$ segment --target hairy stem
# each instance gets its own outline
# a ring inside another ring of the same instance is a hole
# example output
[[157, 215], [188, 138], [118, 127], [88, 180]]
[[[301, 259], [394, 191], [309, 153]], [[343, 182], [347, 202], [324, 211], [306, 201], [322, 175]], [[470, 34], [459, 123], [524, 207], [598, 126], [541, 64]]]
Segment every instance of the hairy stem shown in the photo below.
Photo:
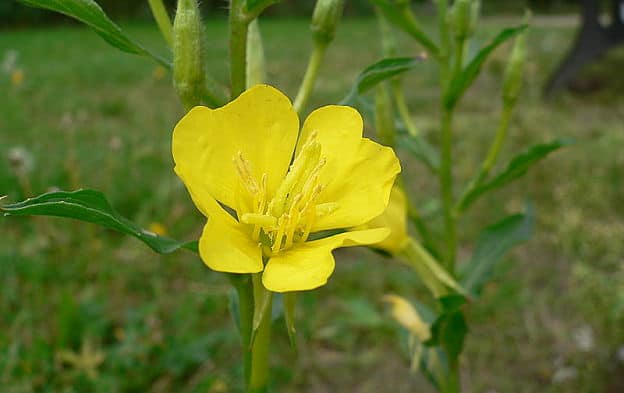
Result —
[[300, 113], [304, 110], [313, 91], [316, 80], [327, 49], [327, 43], [317, 41], [314, 43], [314, 47], [308, 63], [306, 71], [293, 105], [296, 111]]

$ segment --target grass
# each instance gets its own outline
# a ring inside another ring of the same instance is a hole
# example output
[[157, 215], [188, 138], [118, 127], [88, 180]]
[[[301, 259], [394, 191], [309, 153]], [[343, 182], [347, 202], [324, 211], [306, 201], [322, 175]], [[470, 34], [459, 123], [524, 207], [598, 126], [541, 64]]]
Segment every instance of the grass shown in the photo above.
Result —
[[[573, 38], [573, 26], [559, 23], [552, 28], [546, 20], [533, 30], [525, 91], [505, 151], [506, 158], [532, 144], [563, 136], [575, 138], [576, 145], [546, 160], [521, 181], [483, 199], [461, 223], [461, 257], [467, 257], [480, 228], [520, 209], [528, 197], [536, 206], [538, 221], [535, 238], [508, 257], [481, 301], [470, 307], [471, 332], [463, 361], [464, 382], [468, 392], [619, 392], [624, 384], [624, 362], [616, 359], [624, 344], [624, 181], [624, 116], [623, 81], [618, 77], [624, 58], [620, 50], [585, 73], [586, 86], [603, 88], [583, 95], [565, 94], [547, 103], [541, 99], [541, 86]], [[238, 340], [228, 313], [230, 290], [225, 278], [209, 270], [189, 252], [159, 257], [137, 242], [89, 225], [58, 219], [4, 219], [0, 221], [0, 380], [3, 392], [241, 392]], [[173, 171], [169, 147], [171, 128], [183, 113], [167, 78], [159, 79], [151, 61], [114, 51], [93, 33], [75, 26], [0, 32], [0, 57], [13, 48], [26, 77], [20, 86], [12, 86], [6, 73], [0, 76], [0, 153], [4, 158], [12, 147], [23, 146], [32, 158], [32, 169], [20, 181], [5, 160], [0, 165], [0, 195], [7, 194], [10, 202], [28, 195], [25, 178], [33, 192], [86, 187], [104, 191], [122, 214], [147, 227], [160, 222], [174, 238], [196, 239], [203, 223]], [[327, 287], [302, 296], [298, 326], [300, 340], [298, 357], [290, 350], [282, 321], [276, 320], [272, 360], [276, 391], [285, 392], [393, 392], [430, 391], [421, 377], [409, 375], [404, 338], [378, 302], [383, 293], [396, 292], [415, 299], [422, 293], [418, 281], [401, 266], [365, 250], [337, 252], [338, 268]], [[495, 126], [501, 77], [508, 46], [498, 51], [462, 104], [456, 124], [456, 177], [467, 181], [484, 155]], [[380, 57], [376, 29], [372, 20], [346, 20], [329, 52], [310, 108], [340, 100], [360, 70]], [[294, 97], [310, 46], [310, 36], [304, 20], [269, 20], [263, 24], [270, 82]], [[434, 66], [427, 64], [406, 78], [406, 91], [417, 125], [435, 142], [437, 102]], [[208, 21], [210, 67], [217, 79], [227, 79], [225, 21]], [[415, 199], [424, 204], [437, 192], [435, 181], [425, 169], [405, 156], [405, 167]], [[165, 51], [154, 27], [132, 23], [123, 28], [147, 46]], [[496, 18], [484, 22], [482, 40], [505, 25]], [[402, 38], [402, 54], [411, 54], [418, 49]], [[74, 362], [68, 351], [83, 357]]]

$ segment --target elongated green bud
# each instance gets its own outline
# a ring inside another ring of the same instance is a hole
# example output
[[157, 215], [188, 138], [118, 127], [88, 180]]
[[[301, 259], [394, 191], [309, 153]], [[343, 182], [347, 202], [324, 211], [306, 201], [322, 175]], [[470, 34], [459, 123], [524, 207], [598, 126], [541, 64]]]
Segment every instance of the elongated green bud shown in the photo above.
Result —
[[456, 41], [463, 41], [470, 35], [471, 31], [472, 9], [473, 0], [456, 0], [450, 13], [450, 21]]
[[246, 71], [247, 75], [246, 80], [248, 88], [257, 84], [265, 83], [264, 82], [266, 78], [264, 49], [261, 35], [258, 23], [258, 19], [256, 19], [250, 23], [247, 35], [247, 58]]
[[204, 36], [197, 0], [178, 0], [177, 10], [173, 27], [173, 77], [176, 90], [183, 104], [187, 110], [200, 104], [205, 93], [206, 80], [205, 71]]
[[527, 30], [519, 34], [515, 41], [514, 47], [509, 60], [505, 71], [503, 87], [503, 101], [505, 105], [514, 105], [519, 96], [522, 85], [524, 65], [526, 61], [526, 40]]
[[317, 2], [313, 13], [311, 27], [314, 39], [316, 43], [327, 44], [333, 40], [337, 26], [341, 18], [345, 0], [317, 0]]
[[473, 36], [480, 16], [481, 6], [481, 0], [473, 0], [471, 5], [470, 22], [468, 34], [468, 36]]

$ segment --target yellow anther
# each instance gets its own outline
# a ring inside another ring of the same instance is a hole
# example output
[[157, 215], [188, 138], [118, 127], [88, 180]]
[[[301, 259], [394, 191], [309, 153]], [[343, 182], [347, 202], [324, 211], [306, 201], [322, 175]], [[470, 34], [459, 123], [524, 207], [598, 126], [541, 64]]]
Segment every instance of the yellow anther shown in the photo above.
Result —
[[330, 214], [334, 212], [339, 208], [339, 204], [334, 202], [327, 202], [329, 203], [324, 203], [317, 205], [316, 205], [315, 209], [316, 217], [322, 217]]
[[298, 193], [308, 179], [310, 175], [318, 165], [320, 160], [321, 148], [320, 144], [315, 139], [311, 138], [306, 142], [290, 167], [288, 172], [277, 191], [271, 203], [271, 214], [275, 216], [280, 216], [284, 211], [290, 207], [287, 203], [288, 198]]
[[278, 221], [275, 217], [267, 215], [254, 213], [244, 213], [241, 218], [241, 222], [246, 224], [257, 225], [261, 227], [266, 228], [270, 230], [276, 229]]

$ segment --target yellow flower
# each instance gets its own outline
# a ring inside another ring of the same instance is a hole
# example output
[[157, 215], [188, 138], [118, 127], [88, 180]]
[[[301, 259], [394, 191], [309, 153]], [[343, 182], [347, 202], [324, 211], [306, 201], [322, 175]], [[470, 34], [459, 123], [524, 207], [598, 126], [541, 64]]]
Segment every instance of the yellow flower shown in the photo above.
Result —
[[405, 194], [399, 185], [395, 185], [392, 189], [388, 205], [383, 214], [375, 218], [366, 225], [366, 227], [374, 228], [377, 227], [386, 227], [390, 229], [391, 233], [386, 239], [374, 245], [374, 247], [380, 248], [392, 254], [396, 254], [403, 250], [407, 244], [409, 237], [407, 230], [407, 222], [406, 218], [407, 212], [407, 203]]
[[20, 86], [23, 82], [24, 78], [24, 71], [18, 68], [13, 71], [12, 72], [10, 76], [12, 85], [18, 87], [16, 86]]
[[390, 232], [385, 228], [351, 231], [315, 240], [307, 241], [311, 234], [333, 229], [350, 228], [365, 223], [384, 212], [394, 180], [401, 169], [393, 150], [362, 137], [362, 118], [355, 109], [344, 106], [326, 106], [316, 110], [307, 118], [299, 133], [299, 120], [289, 99], [276, 89], [265, 85], [256, 85], [228, 104], [215, 110], [204, 107], [195, 107], [178, 123], [174, 130], [172, 148], [176, 172], [185, 184], [196, 206], [209, 219], [200, 238], [199, 250], [202, 260], [213, 270], [235, 273], [257, 273], [263, 271], [262, 282], [267, 289], [277, 292], [308, 290], [324, 285], [334, 269], [333, 248], [376, 243], [384, 239]]
[[162, 224], [158, 222], [153, 222], [149, 224], [148, 230], [151, 232], [157, 234], [155, 235], [163, 236], [167, 236], [168, 232], [167, 228]]
[[394, 319], [422, 342], [428, 341], [431, 336], [430, 326], [425, 322], [423, 320], [417, 310], [406, 300], [400, 296], [392, 294], [388, 294], [381, 299], [391, 305], [391, 313]]

